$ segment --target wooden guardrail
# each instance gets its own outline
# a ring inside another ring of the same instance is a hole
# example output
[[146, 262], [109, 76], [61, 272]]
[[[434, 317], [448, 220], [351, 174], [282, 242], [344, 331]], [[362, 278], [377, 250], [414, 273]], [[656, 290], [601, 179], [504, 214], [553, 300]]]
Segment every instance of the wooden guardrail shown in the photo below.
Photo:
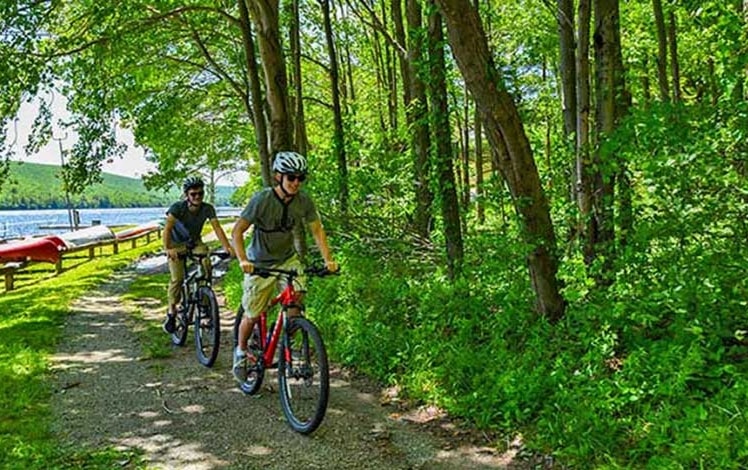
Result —
[[[136, 248], [139, 240], [145, 238], [146, 244], [150, 243], [153, 236], [158, 240], [161, 236], [161, 228], [155, 228], [124, 238], [98, 241], [68, 249], [60, 252], [60, 257], [55, 266], [56, 275], [62, 273], [63, 269], [63, 262], [66, 256], [86, 251], [88, 251], [88, 259], [93, 259], [96, 255], [96, 249], [111, 246], [113, 254], [118, 254], [120, 245], [130, 243], [132, 249]], [[15, 289], [15, 274], [20, 271], [37, 262], [26, 262], [10, 262], [0, 265], [0, 274], [3, 275], [5, 283], [5, 292]]]

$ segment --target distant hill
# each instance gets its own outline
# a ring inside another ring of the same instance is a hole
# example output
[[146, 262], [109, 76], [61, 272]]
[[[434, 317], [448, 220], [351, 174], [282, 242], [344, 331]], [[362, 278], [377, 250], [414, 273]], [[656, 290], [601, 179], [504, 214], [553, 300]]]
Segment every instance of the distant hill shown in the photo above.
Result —
[[[8, 180], [0, 188], [0, 209], [51, 209], [67, 207], [65, 198], [58, 175], [60, 166], [24, 162], [20, 163], [12, 162]], [[82, 195], [71, 197], [71, 203], [77, 208], [88, 208], [161, 207], [166, 206], [179, 199], [181, 194], [178, 189], [166, 192], [146, 190], [140, 179], [102, 173], [103, 182], [86, 189]], [[229, 186], [218, 186], [216, 192], [216, 206], [230, 206], [229, 200], [235, 189]]]

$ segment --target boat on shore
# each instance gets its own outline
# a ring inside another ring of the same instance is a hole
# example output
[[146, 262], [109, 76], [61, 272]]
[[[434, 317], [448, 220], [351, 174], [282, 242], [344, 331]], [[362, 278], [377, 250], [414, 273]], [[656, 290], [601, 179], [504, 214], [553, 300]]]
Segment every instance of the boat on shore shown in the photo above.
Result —
[[55, 263], [59, 261], [61, 252], [67, 249], [66, 241], [57, 236], [52, 235], [44, 237], [25, 239], [20, 241], [8, 243], [0, 246], [0, 262], [14, 262], [37, 261]]
[[72, 231], [61, 234], [27, 238], [0, 244], [0, 263], [19, 262], [47, 262], [55, 264], [60, 260], [63, 252], [103, 242], [135, 238], [143, 234], [155, 231], [160, 228], [159, 222], [151, 222], [115, 233], [110, 227], [103, 225], [96, 225], [79, 230]]

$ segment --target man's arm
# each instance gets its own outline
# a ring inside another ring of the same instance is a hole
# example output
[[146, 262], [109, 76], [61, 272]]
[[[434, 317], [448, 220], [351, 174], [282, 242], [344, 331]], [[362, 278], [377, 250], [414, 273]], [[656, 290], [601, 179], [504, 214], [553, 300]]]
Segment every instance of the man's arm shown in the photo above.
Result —
[[326, 233], [320, 220], [315, 220], [309, 224], [310, 231], [311, 231], [316, 243], [325, 262], [326, 268], [330, 271], [335, 273], [338, 269], [338, 264], [333, 260], [327, 240]]
[[177, 250], [173, 247], [171, 237], [172, 231], [177, 221], [177, 219], [171, 214], [167, 214], [166, 222], [163, 231], [162, 236], [163, 246], [164, 250], [169, 258], [176, 259], [178, 258]]
[[218, 219], [214, 218], [209, 220], [212, 227], [217, 237], [226, 251], [233, 257], [235, 253]]
[[232, 230], [232, 239], [236, 256], [240, 263], [240, 266], [243, 272], [251, 274], [254, 268], [252, 264], [248, 259], [244, 247], [244, 233], [248, 230], [251, 225], [246, 219], [240, 217], [235, 224]]

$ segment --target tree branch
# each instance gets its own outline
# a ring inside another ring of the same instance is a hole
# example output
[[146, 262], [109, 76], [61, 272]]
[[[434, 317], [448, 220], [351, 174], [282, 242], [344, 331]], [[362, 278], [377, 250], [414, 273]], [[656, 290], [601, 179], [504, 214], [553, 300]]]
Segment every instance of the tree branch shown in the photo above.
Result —
[[346, 2], [351, 8], [356, 16], [365, 24], [373, 29], [382, 33], [385, 38], [398, 52], [401, 57], [407, 57], [406, 46], [400, 44], [390, 35], [377, 15], [366, 2], [366, 0], [358, 0], [358, 3], [360, 3], [372, 18], [372, 22], [367, 21], [350, 2], [350, 0], [346, 0]]

